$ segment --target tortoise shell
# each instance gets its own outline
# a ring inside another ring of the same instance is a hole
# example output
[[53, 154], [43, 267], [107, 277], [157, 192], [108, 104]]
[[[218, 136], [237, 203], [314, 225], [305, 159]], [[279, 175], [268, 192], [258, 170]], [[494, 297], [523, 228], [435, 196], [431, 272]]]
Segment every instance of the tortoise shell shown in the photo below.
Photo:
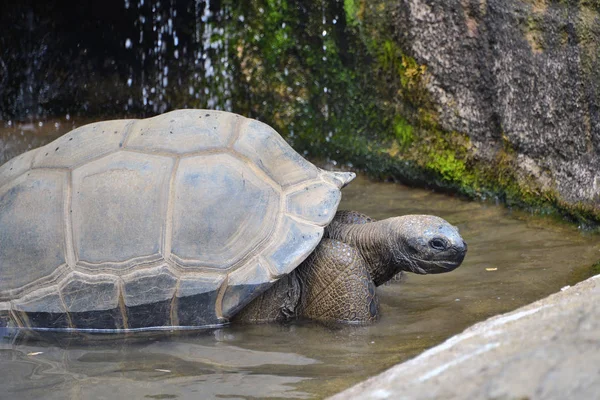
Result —
[[5, 321], [21, 327], [90, 330], [125, 330], [180, 327], [203, 327], [223, 324], [251, 300], [297, 266], [314, 250], [336, 211], [341, 195], [339, 189], [355, 175], [321, 170], [300, 156], [269, 125], [226, 112], [199, 110], [179, 110], [148, 119], [104, 121], [80, 127], [49, 144], [16, 157], [0, 167], [0, 309]]

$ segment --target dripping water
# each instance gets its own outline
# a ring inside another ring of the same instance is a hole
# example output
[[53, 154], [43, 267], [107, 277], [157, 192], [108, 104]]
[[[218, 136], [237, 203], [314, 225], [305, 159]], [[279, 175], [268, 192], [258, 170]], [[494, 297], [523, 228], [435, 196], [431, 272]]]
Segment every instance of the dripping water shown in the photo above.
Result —
[[[177, 28], [186, 24], [184, 15], [178, 12], [176, 0], [139, 0], [134, 4], [129, 0], [124, 0], [125, 9], [137, 13], [134, 22], [139, 40], [127, 37], [123, 41], [126, 50], [135, 52], [141, 64], [140, 70], [136, 75], [135, 68], [131, 68], [126, 80], [127, 87], [139, 87], [139, 98], [130, 97], [125, 108], [129, 108], [135, 103], [141, 103], [143, 109], [155, 113], [161, 113], [170, 109], [175, 91], [170, 86], [174, 84], [183, 89], [189, 100], [184, 106], [199, 108], [208, 108], [232, 111], [232, 92], [233, 76], [230, 70], [231, 62], [229, 58], [229, 30], [227, 24], [230, 19], [230, 10], [226, 4], [216, 7], [208, 0], [197, 0], [193, 3], [194, 29], [186, 48], [182, 46]], [[173, 67], [183, 72], [190, 68], [185, 63], [185, 54], [189, 48], [193, 57], [192, 73], [184, 73], [184, 80], [179, 76], [173, 76]]]

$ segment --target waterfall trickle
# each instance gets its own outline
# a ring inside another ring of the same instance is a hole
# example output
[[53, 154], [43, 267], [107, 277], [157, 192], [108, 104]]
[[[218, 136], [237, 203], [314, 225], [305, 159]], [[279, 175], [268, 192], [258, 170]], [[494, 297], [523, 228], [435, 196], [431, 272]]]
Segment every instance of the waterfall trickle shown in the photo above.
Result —
[[[196, 66], [200, 66], [197, 76], [200, 82], [204, 82], [204, 93], [207, 108], [231, 111], [231, 89], [232, 77], [229, 68], [228, 40], [227, 21], [230, 17], [228, 8], [225, 3], [214, 14], [211, 10], [210, 0], [201, 1], [197, 0], [195, 8], [196, 12]], [[203, 2], [205, 7], [200, 7]]]
[[[127, 37], [123, 41], [125, 48], [136, 53], [136, 59], [141, 65], [140, 69], [131, 68], [126, 82], [128, 87], [139, 88], [140, 98], [129, 98], [126, 109], [138, 102], [143, 109], [157, 113], [168, 111], [174, 98], [189, 107], [231, 110], [232, 75], [230, 71], [229, 42], [227, 23], [231, 18], [227, 4], [213, 5], [210, 0], [196, 0], [192, 6], [192, 10], [184, 9], [184, 14], [191, 11], [195, 17], [193, 30], [188, 37], [183, 36], [184, 42], [176, 27], [186, 27], [187, 15], [181, 15], [179, 6], [175, 0], [139, 0], [134, 4], [129, 0], [124, 0], [126, 9], [137, 13], [134, 24], [137, 30], [138, 40]], [[169, 85], [176, 85], [184, 90], [175, 90]], [[192, 61], [186, 54], [193, 55]]]

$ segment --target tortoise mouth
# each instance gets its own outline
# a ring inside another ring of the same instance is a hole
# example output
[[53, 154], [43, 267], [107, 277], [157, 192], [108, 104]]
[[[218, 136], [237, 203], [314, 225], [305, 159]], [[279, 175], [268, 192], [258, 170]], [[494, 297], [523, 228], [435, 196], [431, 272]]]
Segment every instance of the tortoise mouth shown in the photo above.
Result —
[[431, 260], [414, 259], [416, 265], [412, 265], [411, 272], [419, 274], [435, 274], [449, 272], [459, 267], [462, 263], [466, 255], [466, 248], [460, 249], [453, 248], [448, 251]]
[[435, 260], [431, 261], [430, 265], [432, 266], [428, 273], [438, 273], [449, 272], [459, 267], [462, 263], [466, 255], [466, 246], [460, 249], [454, 248], [450, 250], [452, 259], [447, 258], [443, 260]]
[[431, 261], [428, 263], [427, 268], [423, 268], [424, 274], [432, 274], [443, 273], [452, 271], [460, 266], [462, 262], [462, 259], [455, 261]]

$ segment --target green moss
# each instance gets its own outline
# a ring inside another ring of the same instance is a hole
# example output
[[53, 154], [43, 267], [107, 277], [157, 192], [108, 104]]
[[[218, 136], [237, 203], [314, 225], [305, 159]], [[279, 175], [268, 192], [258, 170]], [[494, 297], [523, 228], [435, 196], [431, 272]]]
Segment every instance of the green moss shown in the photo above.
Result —
[[465, 164], [463, 161], [456, 158], [453, 152], [449, 151], [445, 151], [440, 153], [433, 153], [429, 154], [430, 161], [426, 163], [426, 167], [440, 174], [442, 179], [449, 182], [453, 182], [462, 183], [467, 169]]
[[369, 52], [377, 62], [372, 67], [381, 78], [379, 82], [387, 87], [380, 90], [385, 91], [394, 88], [396, 93], [389, 93], [397, 97], [403, 101], [407, 102], [413, 107], [423, 106], [426, 101], [427, 94], [424, 88], [424, 77], [426, 70], [426, 66], [420, 64], [413, 58], [404, 53], [399, 45], [391, 38], [372, 36], [367, 42]]
[[[537, 213], [563, 215], [584, 224], [600, 220], [600, 216], [583, 205], [568, 205], [555, 192], [541, 189], [535, 178], [517, 169], [516, 154], [507, 137], [503, 138], [495, 155], [487, 155], [484, 160], [477, 155], [467, 133], [445, 131], [441, 128], [437, 111], [427, 89], [427, 66], [421, 64], [402, 48], [392, 10], [395, 5], [390, 1], [347, 0], [340, 2], [285, 0], [258, 0], [252, 4], [253, 14], [245, 14], [245, 22], [239, 26], [240, 35], [231, 39], [232, 58], [237, 66], [236, 73], [235, 111], [264, 121], [275, 127], [299, 151], [309, 157], [347, 163], [353, 170], [362, 170], [378, 178], [393, 178], [410, 184], [427, 186], [462, 194], [471, 198], [492, 198], [501, 200], [510, 206], [521, 207]], [[533, 32], [534, 52], [541, 41], [543, 11], [526, 21], [526, 32]], [[233, 21], [238, 20], [234, 12]]]
[[413, 143], [414, 139], [413, 132], [413, 128], [406, 120], [406, 119], [399, 115], [397, 115], [394, 120], [394, 130], [396, 139], [401, 149], [405, 149]]
[[360, 7], [358, 0], [344, 0], [344, 8], [347, 24], [352, 26], [356, 26], [359, 22], [359, 15], [358, 15]]
[[417, 63], [415, 59], [404, 54], [402, 54], [401, 59], [402, 59], [401, 66], [398, 71], [401, 78], [401, 84], [403, 88], [410, 89], [420, 87], [422, 82], [422, 78], [426, 70], [426, 67]]
[[399, 69], [399, 65], [398, 60], [401, 56], [401, 52], [399, 48], [395, 43], [388, 39], [380, 43], [374, 42], [373, 47], [377, 49], [376, 52], [380, 67], [385, 70], [391, 70], [393, 74], [395, 71]]

